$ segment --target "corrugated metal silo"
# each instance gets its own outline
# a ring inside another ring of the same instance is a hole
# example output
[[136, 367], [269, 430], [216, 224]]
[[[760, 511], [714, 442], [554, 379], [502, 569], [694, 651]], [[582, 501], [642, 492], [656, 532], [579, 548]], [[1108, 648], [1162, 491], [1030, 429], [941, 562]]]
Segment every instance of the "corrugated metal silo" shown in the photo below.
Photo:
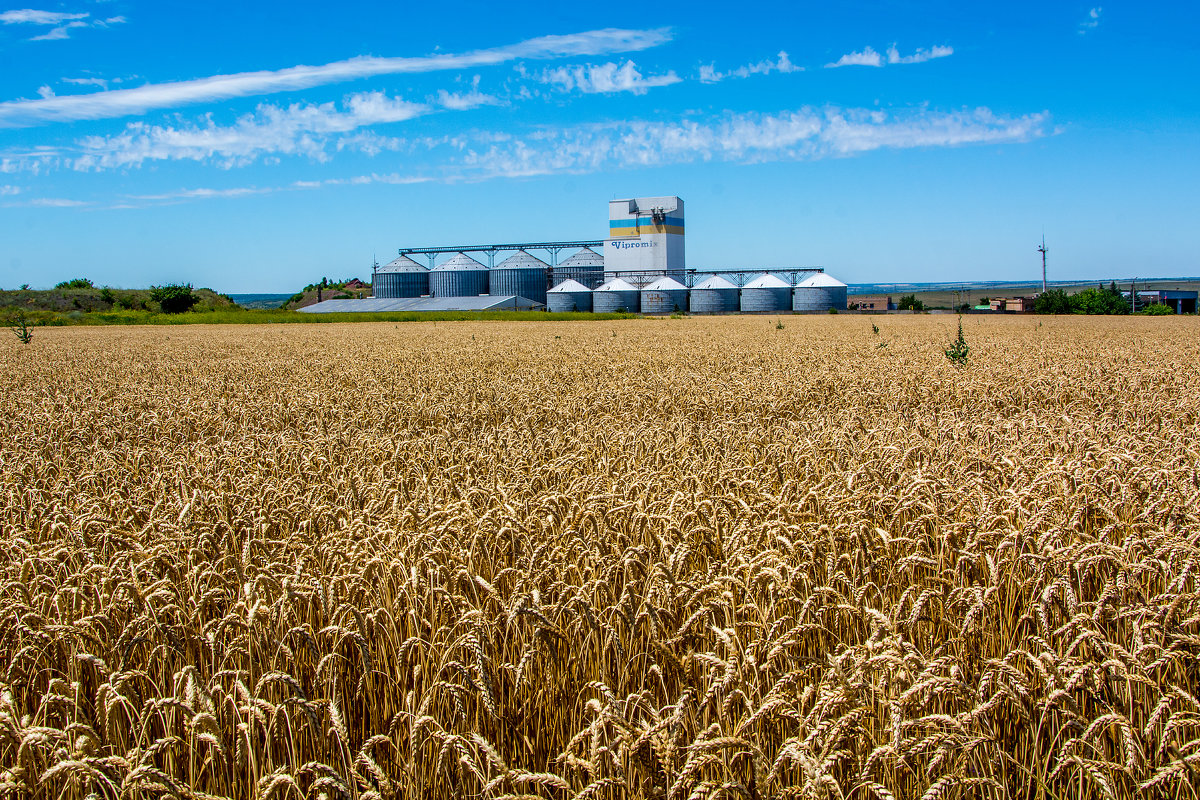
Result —
[[742, 313], [774, 313], [791, 311], [792, 287], [786, 282], [773, 275], [764, 273], [742, 287], [740, 309]]
[[640, 306], [638, 289], [628, 282], [619, 278], [614, 278], [597, 288], [593, 293], [593, 311], [597, 313], [608, 313], [622, 311], [635, 313], [639, 311]]
[[459, 252], [451, 259], [435, 267], [430, 273], [430, 294], [435, 297], [467, 297], [488, 294], [489, 276], [489, 269], [481, 263]]
[[670, 314], [676, 312], [686, 312], [688, 308], [688, 289], [683, 284], [669, 277], [663, 277], [642, 288], [640, 292], [640, 309], [643, 314]]
[[590, 288], [594, 288], [604, 281], [604, 260], [603, 255], [589, 248], [583, 248], [567, 259], [557, 264], [553, 269], [553, 281], [555, 285], [566, 280], [574, 280]]
[[551, 312], [590, 312], [593, 308], [593, 292], [586, 285], [574, 280], [567, 280], [550, 289], [547, 293], [547, 310]]
[[376, 270], [373, 277], [372, 295], [377, 298], [405, 298], [418, 297], [429, 294], [429, 269], [405, 256], [401, 256]]
[[847, 306], [847, 285], [836, 279], [823, 273], [817, 273], [799, 283], [793, 292], [793, 311], [827, 311], [831, 309], [845, 310]]
[[489, 293], [498, 296], [516, 295], [545, 304], [547, 300], [547, 282], [549, 278], [549, 265], [537, 258], [523, 251], [519, 251], [491, 269], [489, 280]]
[[736, 313], [740, 310], [739, 291], [735, 285], [724, 278], [717, 276], [713, 276], [690, 289], [690, 309], [692, 314], [717, 314]]

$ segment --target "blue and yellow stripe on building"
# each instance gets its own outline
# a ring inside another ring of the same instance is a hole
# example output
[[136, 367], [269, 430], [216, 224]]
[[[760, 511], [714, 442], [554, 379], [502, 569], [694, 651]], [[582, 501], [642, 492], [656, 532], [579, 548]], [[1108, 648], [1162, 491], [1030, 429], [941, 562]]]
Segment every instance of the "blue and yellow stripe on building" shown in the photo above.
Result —
[[661, 224], [655, 224], [649, 215], [634, 218], [618, 220], [610, 220], [610, 238], [623, 237], [633, 237], [642, 234], [666, 233], [683, 235], [684, 231], [684, 222], [682, 218], [667, 216]]

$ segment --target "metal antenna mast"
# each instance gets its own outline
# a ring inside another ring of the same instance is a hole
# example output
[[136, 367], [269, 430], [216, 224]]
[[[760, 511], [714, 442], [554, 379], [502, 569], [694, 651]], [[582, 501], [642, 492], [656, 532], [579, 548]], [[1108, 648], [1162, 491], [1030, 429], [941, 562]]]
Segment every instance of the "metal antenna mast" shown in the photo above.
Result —
[[1047, 288], [1047, 280], [1046, 255], [1048, 251], [1045, 244], [1045, 239], [1043, 234], [1042, 242], [1038, 250], [1042, 254], [1043, 269], [1042, 292], [1046, 294]]

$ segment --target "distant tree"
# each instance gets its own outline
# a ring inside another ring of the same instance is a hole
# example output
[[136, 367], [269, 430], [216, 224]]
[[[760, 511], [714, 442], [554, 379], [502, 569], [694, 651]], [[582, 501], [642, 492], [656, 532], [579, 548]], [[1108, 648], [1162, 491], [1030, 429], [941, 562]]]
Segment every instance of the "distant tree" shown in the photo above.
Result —
[[1071, 311], [1076, 314], [1099, 315], [1121, 315], [1129, 313], [1129, 303], [1113, 282], [1109, 287], [1100, 286], [1094, 289], [1087, 289], [1070, 297]]
[[1051, 289], [1037, 296], [1034, 303], [1034, 311], [1039, 314], [1070, 314], [1072, 310], [1071, 300], [1063, 289]]
[[30, 286], [30, 284], [26, 283], [24, 283], [19, 286], [20, 290], [24, 291], [29, 290]]
[[112, 306], [116, 300], [112, 291], [109, 287], [103, 287], [100, 292], [100, 299], [104, 302]]
[[174, 314], [186, 312], [199, 302], [200, 298], [194, 294], [191, 284], [170, 284], [162, 286], [151, 286], [150, 298], [159, 304], [163, 312], [169, 314]]
[[915, 297], [915, 294], [909, 294], [901, 297], [896, 305], [899, 310], [907, 310], [920, 311], [924, 310], [924, 303]]
[[55, 285], [54, 289], [83, 289], [94, 288], [94, 285], [90, 279], [82, 278], [77, 278], [61, 282]]

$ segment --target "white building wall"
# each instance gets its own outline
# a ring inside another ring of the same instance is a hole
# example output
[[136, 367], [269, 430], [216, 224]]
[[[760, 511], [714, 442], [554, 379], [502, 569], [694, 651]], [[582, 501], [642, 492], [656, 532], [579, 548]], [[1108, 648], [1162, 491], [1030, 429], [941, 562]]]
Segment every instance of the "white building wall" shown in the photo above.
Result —
[[609, 237], [605, 245], [604, 262], [606, 274], [618, 274], [624, 272], [653, 272], [664, 273], [684, 270], [686, 266], [684, 247], [684, 203], [679, 197], [667, 196], [616, 200], [609, 203]]

